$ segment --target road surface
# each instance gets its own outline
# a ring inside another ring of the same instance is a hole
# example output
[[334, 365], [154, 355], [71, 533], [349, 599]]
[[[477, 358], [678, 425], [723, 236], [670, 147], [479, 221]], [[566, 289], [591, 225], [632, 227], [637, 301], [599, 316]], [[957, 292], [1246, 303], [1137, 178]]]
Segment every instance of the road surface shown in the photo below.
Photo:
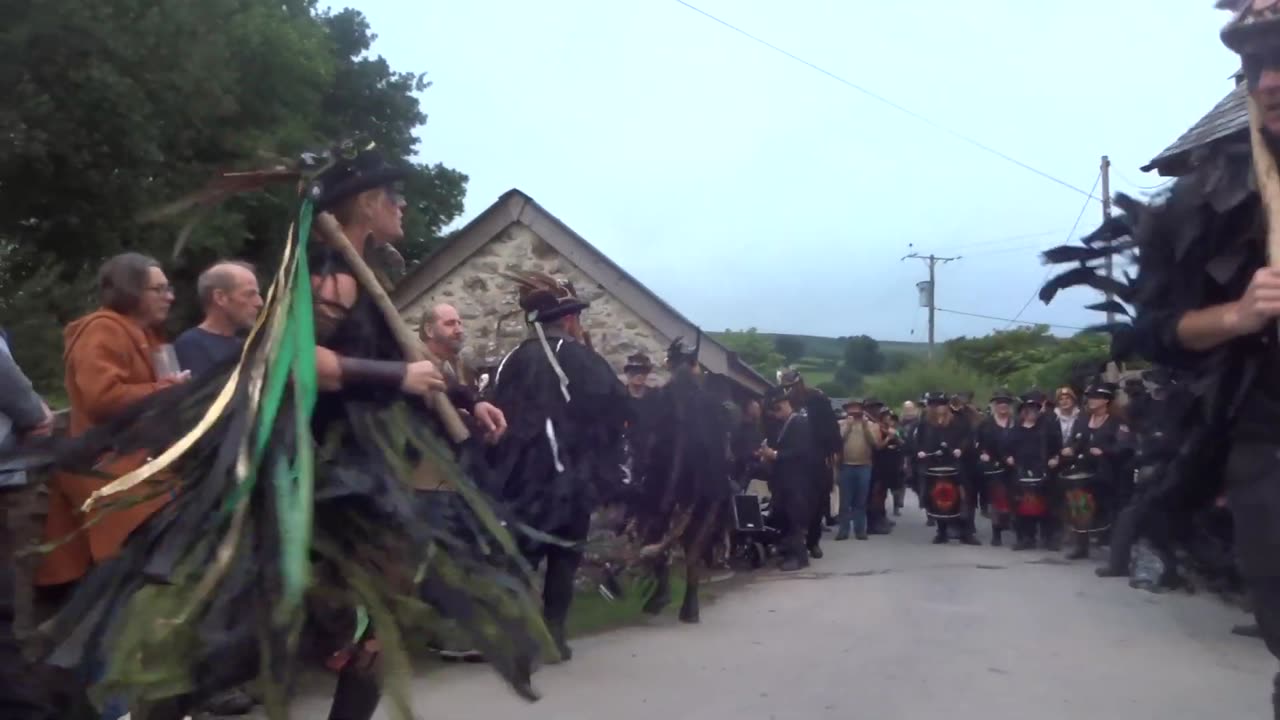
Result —
[[[526, 720], [813, 720], [824, 718], [890, 720], [953, 717], [987, 720], [1240, 719], [1269, 717], [1270, 680], [1277, 666], [1259, 641], [1232, 636], [1229, 628], [1247, 618], [1209, 596], [1155, 595], [1129, 588], [1123, 580], [1099, 580], [1090, 563], [1061, 564], [1057, 555], [1042, 552], [1012, 553], [1008, 548], [932, 546], [921, 515], [909, 510], [892, 536], [836, 543], [825, 535], [826, 557], [801, 574], [758, 573], [704, 609], [701, 625], [685, 627], [671, 618], [576, 641], [573, 662], [540, 670], [535, 682], [544, 699], [531, 705], [520, 700], [483, 666], [451, 666], [420, 678], [415, 687], [415, 710], [423, 720], [518, 718]], [[295, 718], [323, 717], [328, 704], [319, 694], [304, 701]]]

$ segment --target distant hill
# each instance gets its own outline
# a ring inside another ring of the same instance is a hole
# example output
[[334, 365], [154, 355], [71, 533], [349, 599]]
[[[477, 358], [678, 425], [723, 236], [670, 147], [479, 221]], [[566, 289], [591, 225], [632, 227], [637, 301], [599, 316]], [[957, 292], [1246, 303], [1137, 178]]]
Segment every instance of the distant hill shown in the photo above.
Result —
[[[798, 338], [805, 343], [805, 357], [824, 360], [842, 360], [844, 349], [844, 339], [837, 338], [803, 335], [792, 335], [777, 333], [762, 333], [760, 334], [773, 340], [778, 337], [787, 336]], [[928, 344], [923, 342], [907, 342], [878, 340], [882, 352], [887, 353], [897, 352], [910, 355], [914, 357], [924, 357], [928, 351]]]

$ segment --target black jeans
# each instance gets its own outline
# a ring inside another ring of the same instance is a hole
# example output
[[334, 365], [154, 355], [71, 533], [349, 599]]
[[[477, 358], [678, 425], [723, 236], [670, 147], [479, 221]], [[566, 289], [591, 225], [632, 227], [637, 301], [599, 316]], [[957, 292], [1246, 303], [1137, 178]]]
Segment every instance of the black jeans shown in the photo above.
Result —
[[9, 720], [51, 720], [56, 716], [43, 689], [43, 675], [25, 661], [15, 630], [18, 584], [18, 575], [15, 565], [15, 553], [22, 541], [19, 531], [20, 515], [24, 510], [23, 502], [28, 498], [28, 489], [0, 491], [0, 717]]

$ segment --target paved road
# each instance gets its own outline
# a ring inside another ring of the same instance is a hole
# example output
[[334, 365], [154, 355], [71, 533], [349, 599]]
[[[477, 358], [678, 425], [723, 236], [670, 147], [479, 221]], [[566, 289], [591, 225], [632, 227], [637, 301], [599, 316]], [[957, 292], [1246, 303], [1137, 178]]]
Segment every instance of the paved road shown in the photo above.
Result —
[[[1049, 554], [985, 547], [932, 547], [921, 517], [911, 512], [893, 535], [864, 542], [824, 542], [828, 555], [805, 574], [762, 573], [703, 611], [703, 624], [689, 628], [665, 617], [643, 626], [578, 640], [571, 664], [543, 669], [535, 680], [544, 700], [524, 704], [483, 667], [451, 667], [420, 680], [416, 692], [417, 713], [425, 720], [516, 718], [523, 720], [807, 720], [862, 717], [883, 720], [959, 717], [987, 720], [1240, 719], [1269, 717], [1269, 689], [1275, 664], [1258, 641], [1231, 636], [1228, 630], [1244, 616], [1208, 597], [1158, 596], [1128, 588], [1124, 581], [1095, 579], [1090, 564], [1057, 565]], [[323, 717], [324, 704], [317, 698], [295, 717]]]

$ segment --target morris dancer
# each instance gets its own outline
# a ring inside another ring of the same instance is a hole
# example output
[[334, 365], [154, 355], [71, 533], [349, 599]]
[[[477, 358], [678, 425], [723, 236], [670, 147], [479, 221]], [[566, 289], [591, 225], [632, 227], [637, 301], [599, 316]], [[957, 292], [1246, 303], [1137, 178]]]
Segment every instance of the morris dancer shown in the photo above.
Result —
[[1054, 499], [1053, 486], [1050, 474], [1059, 465], [1060, 435], [1042, 421], [1041, 410], [1044, 397], [1034, 393], [1027, 393], [1020, 398], [1018, 421], [1009, 432], [1005, 447], [1005, 462], [1013, 474], [1011, 497], [1016, 544], [1013, 549], [1019, 551], [1035, 549], [1038, 534], [1041, 546], [1050, 551], [1060, 550], [1053, 513], [1060, 506]]
[[949, 543], [949, 529], [957, 527], [963, 544], [980, 545], [975, 537], [969, 517], [973, 500], [973, 489], [966, 483], [963, 471], [971, 443], [967, 425], [955, 417], [947, 393], [935, 392], [926, 396], [927, 416], [919, 428], [916, 444], [916, 460], [923, 474], [924, 497], [930, 517], [936, 518], [937, 533], [933, 541], [935, 545]]
[[[403, 201], [393, 186], [404, 174], [374, 151], [346, 144], [325, 155], [308, 155], [294, 168], [227, 176], [198, 197], [202, 203], [278, 179], [303, 180], [304, 198], [263, 316], [236, 362], [187, 383], [153, 395], [55, 453], [59, 466], [82, 471], [102, 458], [139, 451], [154, 459], [91, 497], [96, 512], [113, 513], [122, 493], [171, 494], [170, 501], [133, 532], [115, 559], [91, 570], [51, 626], [56, 647], [50, 663], [80, 670], [104, 666], [99, 694], [126, 693], [147, 720], [181, 718], [208, 693], [256, 679], [264, 686], [270, 717], [285, 718], [304, 618], [312, 628], [307, 634], [340, 673], [330, 719], [369, 720], [380, 700], [377, 658], [403, 669], [406, 661], [398, 630], [434, 613], [452, 617], [516, 689], [530, 699], [529, 670], [550, 640], [532, 602], [520, 591], [524, 577], [512, 540], [472, 482], [479, 451], [438, 391], [445, 385], [437, 367], [420, 356], [361, 256], [366, 248], [400, 238]], [[403, 682], [387, 687], [403, 713], [409, 705]], [[419, 576], [434, 611], [418, 600]], [[468, 408], [492, 422], [493, 407]], [[412, 487], [459, 490], [420, 494]]]
[[1108, 531], [1115, 512], [1114, 504], [1119, 483], [1132, 480], [1123, 477], [1124, 444], [1128, 438], [1128, 427], [1110, 412], [1116, 388], [1109, 383], [1095, 383], [1086, 390], [1086, 413], [1076, 420], [1070, 439], [1060, 452], [1064, 464], [1069, 466], [1062, 476], [1070, 530], [1074, 535], [1074, 549], [1067, 555], [1068, 559], [1083, 559], [1089, 557], [1091, 536]]
[[998, 390], [991, 399], [992, 414], [983, 420], [978, 428], [976, 439], [979, 467], [985, 490], [984, 495], [988, 502], [992, 531], [991, 546], [1002, 546], [1002, 533], [1011, 528], [1010, 499], [1009, 495], [1010, 469], [1004, 461], [1008, 456], [1008, 442], [1016, 423], [1012, 409], [1013, 396], [1006, 390]]

